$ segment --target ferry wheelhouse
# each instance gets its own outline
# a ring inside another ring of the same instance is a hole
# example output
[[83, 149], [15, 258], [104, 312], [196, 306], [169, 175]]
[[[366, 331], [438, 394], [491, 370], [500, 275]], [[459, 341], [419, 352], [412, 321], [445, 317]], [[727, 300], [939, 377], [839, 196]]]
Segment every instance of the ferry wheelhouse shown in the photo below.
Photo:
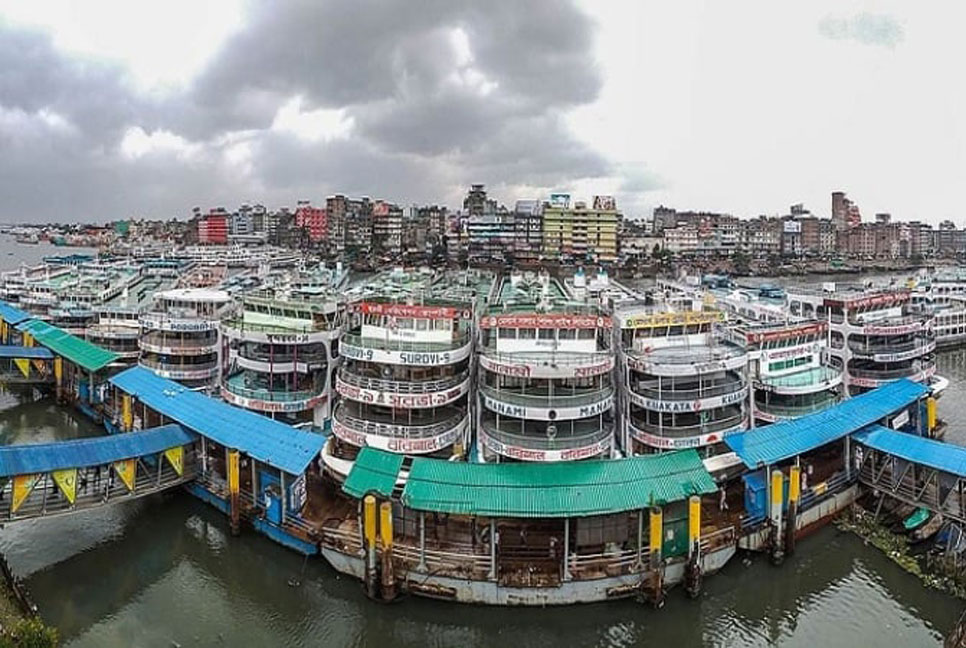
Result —
[[213, 289], [179, 289], [159, 291], [153, 297], [152, 309], [140, 315], [141, 329], [139, 364], [166, 378], [178, 381], [188, 387], [213, 391], [218, 389], [222, 355], [219, 327], [220, 321], [231, 308], [231, 299], [227, 292]]
[[829, 326], [829, 353], [845, 370], [846, 396], [852, 396], [900, 378], [908, 378], [916, 382], [930, 383], [936, 372], [935, 357], [936, 341], [931, 314], [914, 311], [910, 306], [911, 292], [903, 288], [876, 289], [828, 284], [821, 289], [795, 287], [789, 290], [788, 305], [791, 315], [827, 321]]
[[617, 307], [616, 314], [620, 369], [623, 392], [621, 408], [622, 442], [627, 453], [632, 455], [679, 448], [704, 448], [704, 454], [716, 454], [726, 436], [749, 426], [748, 349], [733, 342], [723, 329], [724, 313], [716, 310], [674, 310], [671, 304], [649, 306], [638, 304], [624, 304]]
[[140, 353], [139, 339], [141, 330], [139, 312], [137, 307], [117, 305], [100, 305], [93, 309], [95, 320], [86, 327], [85, 338], [90, 342], [118, 354], [118, 364], [122, 366], [130, 366], [137, 364]]
[[481, 457], [484, 461], [560, 461], [610, 457], [614, 449], [614, 413], [615, 391], [612, 379], [614, 357], [611, 341], [611, 319], [596, 306], [571, 299], [559, 283], [544, 274], [534, 282], [518, 274], [502, 281], [496, 301], [480, 319], [479, 400], [477, 432]]
[[840, 367], [827, 361], [828, 322], [813, 321], [776, 325], [739, 325], [730, 329], [738, 343], [747, 347], [749, 355], [749, 370], [754, 390], [754, 419], [760, 423], [768, 423], [801, 416], [828, 408], [840, 400], [843, 372]]
[[339, 295], [333, 291], [305, 293], [294, 287], [260, 289], [241, 295], [238, 309], [223, 321], [221, 330], [229, 346], [229, 366], [221, 384], [221, 396], [228, 402], [294, 424], [307, 423], [326, 431], [331, 423], [332, 381], [329, 370], [336, 365], [337, 341], [344, 324], [344, 312]]
[[341, 480], [348, 472], [360, 448], [368, 446], [400, 454], [464, 458], [471, 440], [469, 401], [473, 359], [473, 333], [476, 302], [487, 295], [492, 285], [491, 275], [470, 271], [452, 274], [417, 271], [394, 271], [381, 275], [352, 294], [348, 309], [350, 322], [339, 347], [343, 362], [334, 383], [340, 399], [333, 412], [332, 435], [323, 452], [323, 460], [331, 473]]

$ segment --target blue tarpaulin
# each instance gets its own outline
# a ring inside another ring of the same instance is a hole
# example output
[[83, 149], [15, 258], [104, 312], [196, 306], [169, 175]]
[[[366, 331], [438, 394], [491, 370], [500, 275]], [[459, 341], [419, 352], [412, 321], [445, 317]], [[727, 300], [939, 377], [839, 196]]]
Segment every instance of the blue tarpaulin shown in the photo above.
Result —
[[909, 433], [901, 432], [879, 425], [868, 427], [853, 435], [853, 440], [870, 448], [899, 457], [908, 461], [929, 467], [961, 477], [966, 477], [966, 447], [941, 442]]
[[133, 367], [111, 378], [110, 382], [123, 391], [132, 395], [152, 409], [223, 446], [239, 450], [257, 460], [294, 475], [302, 474], [308, 466], [319, 454], [325, 441], [325, 436], [300, 430], [288, 425], [187, 389], [182, 384], [160, 377], [144, 367]]
[[29, 347], [0, 345], [0, 358], [27, 359], [53, 359], [53, 353], [48, 349], [44, 347]]
[[15, 325], [33, 318], [33, 316], [26, 312], [4, 301], [0, 301], [0, 316], [8, 325]]
[[792, 420], [784, 421], [725, 437], [724, 441], [741, 459], [747, 467], [754, 468], [775, 463], [798, 455], [844, 437], [901, 410], [929, 393], [928, 387], [906, 379], [902, 379], [849, 399], [828, 409]]
[[0, 446], [0, 477], [49, 472], [56, 470], [104, 465], [116, 461], [154, 454], [193, 442], [197, 437], [179, 425], [171, 424], [142, 431], [97, 437], [47, 443]]

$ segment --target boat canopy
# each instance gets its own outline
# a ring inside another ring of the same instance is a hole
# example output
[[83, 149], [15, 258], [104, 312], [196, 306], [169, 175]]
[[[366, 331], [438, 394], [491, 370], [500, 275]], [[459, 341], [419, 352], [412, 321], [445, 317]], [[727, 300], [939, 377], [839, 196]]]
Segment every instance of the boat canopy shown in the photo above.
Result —
[[929, 387], [906, 379], [901, 379], [857, 396], [824, 410], [792, 420], [788, 420], [726, 436], [724, 441], [742, 460], [748, 468], [753, 469], [777, 463], [838, 440], [901, 410], [929, 394]]
[[966, 479], [966, 448], [948, 443], [944, 443], [931, 439], [912, 434], [900, 432], [880, 425], [874, 425], [864, 429], [853, 436], [853, 440], [869, 448], [898, 457], [907, 461], [922, 465]]
[[[542, 463], [466, 463], [427, 458], [414, 458], [402, 494], [402, 503], [411, 509], [439, 513], [520, 518], [549, 518], [582, 517], [623, 512], [684, 500], [690, 496], [714, 493], [718, 488], [694, 449], [614, 460]], [[356, 497], [372, 490], [386, 496], [399, 477], [402, 461], [386, 458], [387, 452], [366, 447], [362, 449], [344, 487], [345, 492]]]

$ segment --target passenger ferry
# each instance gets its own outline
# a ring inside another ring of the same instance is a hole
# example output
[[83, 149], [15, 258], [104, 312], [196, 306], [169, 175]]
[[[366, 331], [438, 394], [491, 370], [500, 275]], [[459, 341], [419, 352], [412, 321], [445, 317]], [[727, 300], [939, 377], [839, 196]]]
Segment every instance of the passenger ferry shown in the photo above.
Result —
[[545, 274], [514, 274], [501, 280], [496, 299], [480, 319], [480, 349], [479, 402], [477, 428], [481, 461], [564, 461], [611, 456], [615, 450], [614, 417], [615, 389], [612, 380], [614, 353], [611, 341], [611, 317], [587, 300], [576, 301], [561, 283]]
[[846, 396], [852, 396], [900, 378], [908, 378], [916, 382], [931, 383], [936, 371], [935, 360], [936, 339], [933, 329], [933, 315], [911, 309], [911, 291], [907, 288], [876, 288], [828, 283], [821, 288], [797, 287], [788, 289], [788, 307], [791, 314], [808, 319], [827, 320], [829, 327], [829, 354], [844, 368]]
[[337, 364], [338, 339], [343, 330], [345, 314], [341, 295], [330, 287], [324, 292], [316, 284], [307, 290], [296, 284], [262, 287], [237, 296], [239, 304], [222, 323], [221, 330], [228, 342], [229, 364], [221, 384], [221, 396], [230, 403], [294, 424], [310, 424], [317, 429], [327, 431], [331, 426], [332, 385]]
[[700, 448], [705, 455], [715, 454], [722, 449], [721, 444], [725, 437], [748, 426], [751, 412], [749, 380], [747, 375], [749, 355], [745, 347], [734, 342], [724, 328], [725, 314], [718, 310], [705, 310], [700, 302], [692, 303], [687, 310], [683, 303], [668, 303], [654, 305], [620, 304], [616, 310], [619, 346], [619, 375], [623, 385], [623, 401], [621, 405], [622, 441], [627, 453], [633, 455], [682, 448]]
[[827, 355], [828, 323], [824, 321], [811, 321], [782, 325], [738, 324], [728, 328], [736, 342], [748, 348], [749, 371], [754, 391], [754, 418], [757, 423], [769, 423], [784, 419], [795, 418], [831, 407], [842, 398], [843, 372], [840, 365], [832, 364]]
[[223, 354], [219, 332], [220, 320], [227, 315], [232, 305], [231, 298], [225, 291], [205, 288], [185, 289], [178, 288], [154, 293], [151, 309], [140, 315], [141, 332], [139, 364], [153, 371], [162, 377], [178, 381], [186, 386], [214, 392], [219, 389]]
[[477, 305], [488, 296], [493, 283], [491, 274], [479, 272], [439, 273], [427, 270], [395, 270], [382, 274], [349, 293], [347, 332], [341, 337], [339, 351], [344, 360], [334, 383], [340, 399], [333, 412], [332, 434], [323, 451], [323, 460], [329, 472], [341, 480], [348, 472], [361, 447], [373, 447], [401, 454], [465, 459], [471, 441], [470, 391], [473, 362], [473, 337]]

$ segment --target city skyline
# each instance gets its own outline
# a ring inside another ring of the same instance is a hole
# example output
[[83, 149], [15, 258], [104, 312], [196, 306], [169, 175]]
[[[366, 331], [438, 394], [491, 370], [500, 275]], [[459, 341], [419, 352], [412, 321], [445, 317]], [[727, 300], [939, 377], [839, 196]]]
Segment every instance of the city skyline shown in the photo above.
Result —
[[177, 2], [160, 9], [133, 9], [116, 2], [85, 3], [83, 10], [63, 2], [0, 3], [0, 28], [5, 74], [0, 75], [0, 138], [7, 153], [0, 162], [1, 221], [105, 221], [122, 218], [186, 216], [191, 207], [256, 203], [280, 207], [306, 198], [319, 205], [328, 194], [370, 195], [406, 205], [436, 203], [457, 207], [467, 185], [479, 181], [505, 204], [562, 190], [577, 196], [615, 195], [627, 218], [641, 218], [660, 205], [754, 217], [803, 203], [815, 214], [828, 218], [828, 193], [842, 189], [856, 198], [866, 216], [889, 211], [898, 221], [961, 222], [956, 202], [965, 130], [962, 90], [944, 82], [955, 20], [898, 3], [822, 2], [779, 10], [761, 2], [732, 6], [559, 2], [477, 6], [455, 3], [374, 12], [359, 3], [299, 4], [284, 13], [227, 0], [203, 6]]

